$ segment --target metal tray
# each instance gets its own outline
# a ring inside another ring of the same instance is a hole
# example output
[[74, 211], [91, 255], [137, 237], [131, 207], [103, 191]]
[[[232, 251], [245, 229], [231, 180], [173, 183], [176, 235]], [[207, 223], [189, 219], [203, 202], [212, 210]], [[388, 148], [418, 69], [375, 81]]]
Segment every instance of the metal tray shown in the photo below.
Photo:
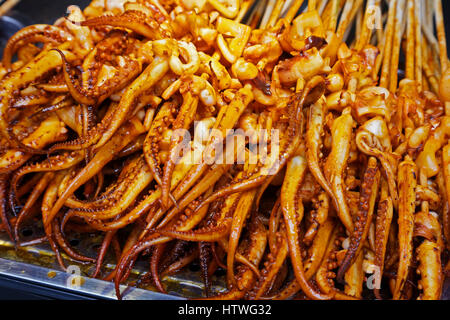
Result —
[[[0, 289], [4, 280], [13, 280], [22, 285], [30, 286], [40, 286], [41, 295], [48, 297], [61, 298], [72, 298], [117, 299], [113, 283], [90, 277], [95, 267], [93, 264], [81, 264], [73, 261], [63, 253], [66, 262], [67, 272], [61, 271], [61, 267], [57, 264], [55, 256], [49, 245], [45, 244], [31, 246], [17, 247], [2, 233], [0, 237]], [[202, 297], [204, 288], [199, 271], [195, 264], [178, 273], [174, 276], [167, 276], [162, 278], [162, 282], [168, 294], [159, 293], [153, 286], [139, 280], [141, 276], [148, 272], [148, 263], [144, 261], [138, 261], [134, 267], [129, 278], [125, 284], [121, 285], [121, 290], [124, 300], [147, 299], [174, 299], [197, 298]], [[74, 248], [84, 255], [94, 257], [103, 238], [92, 234], [69, 234], [69, 238]], [[39, 236], [38, 225], [28, 225], [21, 229], [23, 241]], [[213, 275], [211, 292], [218, 293], [225, 290], [224, 278], [220, 275]], [[106, 274], [115, 268], [114, 259], [107, 254], [102, 272]], [[48, 290], [56, 294], [49, 294]], [[0, 291], [0, 300], [2, 296]]]

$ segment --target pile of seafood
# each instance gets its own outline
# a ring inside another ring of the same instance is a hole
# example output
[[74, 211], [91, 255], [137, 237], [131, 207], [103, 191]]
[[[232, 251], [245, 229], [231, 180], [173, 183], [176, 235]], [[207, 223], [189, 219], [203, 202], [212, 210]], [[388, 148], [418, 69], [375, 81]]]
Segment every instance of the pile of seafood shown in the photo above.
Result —
[[[165, 293], [163, 278], [196, 263], [200, 266], [206, 299], [440, 299], [445, 276], [450, 276], [448, 257], [450, 250], [450, 74], [441, 0], [257, 0], [94, 0], [83, 10], [74, 5], [52, 25], [38, 24], [25, 27], [8, 40], [0, 66], [0, 204], [1, 228], [19, 248], [48, 242], [63, 270], [72, 261], [96, 265], [92, 276], [115, 282], [117, 296], [121, 298], [120, 284], [127, 281], [137, 261], [146, 261], [149, 270], [144, 278]], [[71, 232], [100, 234], [104, 239], [96, 257], [87, 256], [72, 246], [67, 237]], [[29, 221], [40, 221], [46, 236], [24, 242], [20, 230]], [[213, 273], [223, 269], [228, 287], [222, 292], [211, 292]], [[107, 273], [104, 268], [106, 254], [116, 258], [115, 270]], [[229, 144], [230, 137], [244, 143]], [[257, 145], [265, 152], [254, 152]]]

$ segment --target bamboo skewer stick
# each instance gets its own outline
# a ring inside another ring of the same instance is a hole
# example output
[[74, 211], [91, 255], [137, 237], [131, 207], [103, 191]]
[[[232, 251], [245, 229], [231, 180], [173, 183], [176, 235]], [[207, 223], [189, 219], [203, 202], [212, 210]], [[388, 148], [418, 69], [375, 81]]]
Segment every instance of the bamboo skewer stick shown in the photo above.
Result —
[[289, 23], [294, 19], [298, 12], [304, 1], [305, 0], [296, 0], [293, 5], [289, 8], [288, 12], [286, 13], [285, 20]]
[[439, 55], [441, 67], [441, 73], [443, 73], [447, 70], [448, 64], [447, 50], [445, 34], [445, 30], [443, 16], [442, 5], [441, 0], [435, 0], [435, 10], [436, 26], [438, 38], [439, 48]]
[[350, 17], [352, 11], [353, 5], [355, 0], [349, 0], [347, 1], [346, 1], [343, 9], [342, 12], [338, 28], [336, 32], [337, 37], [339, 41], [341, 41], [343, 37], [349, 23]]
[[267, 1], [268, 0], [260, 0], [262, 1], [258, 1], [256, 7], [250, 16], [248, 25], [253, 29], [257, 28], [258, 24], [259, 25], [264, 11], [264, 7]]
[[[442, 8], [442, 4], [440, 0], [435, 0], [435, 10], [436, 14], [435, 16], [439, 47], [439, 56], [441, 68], [441, 75], [443, 75], [446, 71], [448, 67], [448, 62], [447, 49], [445, 31], [443, 16]], [[445, 102], [445, 114], [450, 117], [450, 102]]]
[[317, 0], [308, 0], [308, 10], [311, 11], [316, 10], [317, 4]]
[[261, 22], [259, 27], [261, 28], [259, 29], [264, 29], [266, 28], [273, 10], [277, 1], [278, 0], [268, 0], [267, 4], [264, 10], [264, 14], [263, 14]]
[[[383, 40], [384, 38], [384, 31], [382, 27], [383, 24], [387, 18], [387, 14], [379, 18], [382, 20], [380, 24], [382, 25], [378, 25], [378, 23], [379, 21], [374, 20], [376, 30], [377, 42], [384, 47], [384, 45], [385, 45]], [[381, 4], [381, 0], [376, 0], [375, 2], [375, 6], [376, 10], [380, 13], [382, 12]], [[379, 17], [375, 16], [375, 20], [376, 19]]]
[[[364, 17], [363, 15], [363, 11], [362, 7], [360, 7], [357, 12], [356, 19], [356, 32], [355, 36], [354, 43], [356, 43], [361, 36], [362, 30], [363, 21]], [[355, 44], [353, 44], [352, 43], [351, 47], [355, 47]]]
[[390, 59], [388, 57], [384, 57], [389, 60], [390, 65], [389, 74], [390, 72], [389, 87], [390, 92], [396, 92], [397, 86], [398, 74], [397, 76], [398, 68], [401, 39], [404, 31], [405, 21], [403, 13], [405, 9], [405, 0], [399, 0], [397, 4], [396, 14], [395, 19], [395, 25], [394, 29], [396, 32], [394, 35], [391, 54]]
[[373, 14], [372, 9], [374, 8], [375, 4], [375, 0], [368, 0], [367, 3], [365, 12], [362, 25], [361, 28], [361, 33], [359, 39], [358, 37], [357, 46], [354, 48], [358, 51], [362, 49], [363, 47], [369, 43], [371, 35], [373, 30], [369, 24]]
[[414, 51], [415, 44], [414, 11], [414, 0], [407, 0], [407, 33], [406, 56], [406, 60], [405, 77], [409, 79], [414, 80], [415, 60]]
[[341, 40], [339, 41], [346, 41], [347, 38], [350, 32], [351, 28], [347, 28], [354, 22], [357, 12], [359, 12], [361, 5], [362, 7], [363, 0], [355, 0], [355, 4], [353, 6], [349, 15], [349, 17], [347, 20], [343, 21], [342, 17], [341, 20], [343, 23], [342, 28], [342, 35], [339, 39]]
[[422, 79], [422, 72], [423, 66], [422, 55], [422, 51], [421, 49], [423, 45], [422, 43], [421, 24], [421, 15], [420, 17], [421, 7], [420, 0], [414, 0], [415, 12], [414, 17], [415, 15], [415, 78], [420, 92], [423, 88]]
[[285, 17], [287, 13], [292, 6], [295, 1], [296, 0], [287, 0], [284, 4], [281, 15], [283, 17]]
[[431, 88], [434, 93], [439, 94], [439, 84], [436, 77], [435, 73], [432, 68], [430, 63], [429, 62], [430, 58], [428, 56], [428, 51], [427, 44], [426, 44], [422, 46], [422, 53], [423, 59], [425, 63], [423, 63], [423, 71], [425, 75], [427, 80], [429, 83]]
[[331, 0], [331, 5], [329, 18], [327, 31], [328, 30], [335, 32], [336, 30], [338, 13], [338, 0]]
[[277, 0], [277, 1], [268, 21], [267, 26], [269, 28], [274, 26], [277, 21], [279, 17], [284, 4], [285, 0]]
[[235, 21], [240, 22], [241, 22], [243, 18], [244, 18], [248, 11], [252, 6], [255, 0], [246, 0], [241, 4], [241, 8], [236, 18], [235, 17]]
[[321, 15], [322, 16], [325, 10], [328, 3], [326, 2], [329, 0], [321, 0], [321, 1], [317, 7], [319, 15]]
[[20, 0], [6, 0], [0, 7], [0, 17], [4, 15], [20, 2]]

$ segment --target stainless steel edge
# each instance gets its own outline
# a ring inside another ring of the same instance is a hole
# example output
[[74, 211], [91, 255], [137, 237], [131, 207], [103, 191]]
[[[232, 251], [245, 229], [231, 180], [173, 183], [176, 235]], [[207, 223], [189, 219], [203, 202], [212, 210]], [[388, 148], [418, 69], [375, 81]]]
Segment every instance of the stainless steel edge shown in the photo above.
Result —
[[[76, 269], [71, 269], [67, 272], [47, 268], [15, 261], [0, 258], [0, 275], [18, 280], [25, 281], [39, 285], [43, 285], [55, 289], [63, 290], [77, 294], [83, 294], [95, 298], [110, 299], [117, 300], [115, 292], [114, 283], [86, 277], [78, 275]], [[122, 300], [163, 300], [184, 299], [172, 295], [168, 295], [143, 289], [121, 285], [121, 292], [125, 293]]]

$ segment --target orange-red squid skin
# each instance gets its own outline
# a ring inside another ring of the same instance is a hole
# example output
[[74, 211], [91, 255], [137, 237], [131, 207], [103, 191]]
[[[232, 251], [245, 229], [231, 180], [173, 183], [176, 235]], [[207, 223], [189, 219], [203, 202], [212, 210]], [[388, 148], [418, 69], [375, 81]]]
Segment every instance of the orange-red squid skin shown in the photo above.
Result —
[[24, 46], [27, 44], [40, 42], [45, 43], [50, 43], [54, 45], [60, 44], [67, 41], [70, 41], [73, 37], [63, 29], [56, 26], [49, 25], [43, 24], [37, 24], [35, 25], [27, 26], [19, 31], [10, 38], [7, 43], [3, 52], [2, 64], [7, 70], [11, 70], [11, 62], [12, 58], [16, 52], [19, 48]]
[[286, 228], [287, 240], [289, 247], [289, 251], [295, 276], [299, 284], [303, 291], [309, 298], [319, 300], [328, 300], [332, 298], [332, 295], [324, 294], [318, 292], [309, 284], [304, 271], [301, 251], [299, 243], [299, 221], [301, 221], [303, 217], [303, 205], [302, 200], [298, 198], [297, 191], [303, 179], [307, 165], [305, 159], [300, 156], [295, 156], [289, 161], [286, 173], [286, 178], [283, 183], [281, 191], [281, 204]]
[[164, 32], [161, 30], [157, 21], [141, 12], [136, 10], [129, 10], [118, 16], [107, 15], [89, 19], [81, 22], [81, 26], [109, 26], [120, 27], [124, 28], [129, 29], [147, 38], [154, 40], [162, 38]]
[[413, 161], [407, 156], [405, 160], [399, 165], [398, 173], [399, 189], [398, 222], [399, 228], [398, 232], [399, 244], [399, 260], [396, 283], [393, 293], [393, 299], [397, 300], [402, 297], [402, 291], [406, 282], [412, 259], [412, 243], [414, 224], [414, 218], [416, 194], [415, 190], [417, 183], [417, 167]]
[[350, 149], [350, 144], [352, 136], [353, 119], [351, 115], [351, 110], [348, 108], [343, 111], [341, 116], [335, 119], [332, 126], [332, 148], [324, 167], [324, 173], [331, 186], [333, 193], [338, 205], [338, 215], [344, 225], [349, 232], [353, 232], [353, 223], [344, 192], [344, 183], [343, 174], [349, 157]]
[[372, 219], [375, 203], [377, 197], [380, 178], [380, 173], [378, 168], [377, 159], [370, 157], [365, 171], [361, 187], [358, 212], [355, 222], [354, 227], [355, 228], [350, 238], [350, 243], [345, 256], [339, 268], [337, 275], [337, 280], [342, 281], [345, 273], [358, 256], [367, 237]]
[[324, 189], [331, 198], [336, 209], [338, 209], [338, 205], [332, 190], [320, 167], [320, 162], [319, 155], [320, 151], [319, 148], [322, 140], [321, 136], [323, 132], [324, 112], [324, 107], [323, 102], [320, 100], [310, 106], [308, 123], [308, 127], [306, 135], [306, 147], [307, 145], [306, 155], [309, 169], [323, 189]]
[[[267, 245], [267, 230], [258, 216], [253, 216], [249, 222], [250, 227], [248, 239], [248, 244], [245, 250], [245, 258], [250, 261], [253, 265], [258, 266], [260, 263]], [[248, 266], [244, 265], [237, 266], [236, 279], [236, 285], [231, 288], [226, 292], [212, 297], [207, 298], [207, 300], [219, 300], [242, 299], [246, 296], [246, 294], [253, 286], [256, 280], [256, 275]]]
[[[379, 269], [379, 274], [383, 275], [384, 268], [385, 262], [385, 258], [391, 224], [393, 216], [393, 203], [391, 198], [387, 196], [388, 188], [387, 183], [384, 179], [381, 184], [381, 192], [380, 201], [378, 204], [375, 226], [375, 258], [374, 263]], [[374, 288], [374, 292], [377, 298], [378, 299], [382, 299], [378, 288]]]
[[47, 172], [33, 189], [30, 194], [25, 204], [22, 209], [18, 215], [14, 228], [14, 235], [17, 242], [19, 242], [19, 228], [25, 220], [30, 218], [33, 213], [33, 208], [35, 204], [41, 195], [45, 190], [50, 182], [54, 177], [54, 172]]

